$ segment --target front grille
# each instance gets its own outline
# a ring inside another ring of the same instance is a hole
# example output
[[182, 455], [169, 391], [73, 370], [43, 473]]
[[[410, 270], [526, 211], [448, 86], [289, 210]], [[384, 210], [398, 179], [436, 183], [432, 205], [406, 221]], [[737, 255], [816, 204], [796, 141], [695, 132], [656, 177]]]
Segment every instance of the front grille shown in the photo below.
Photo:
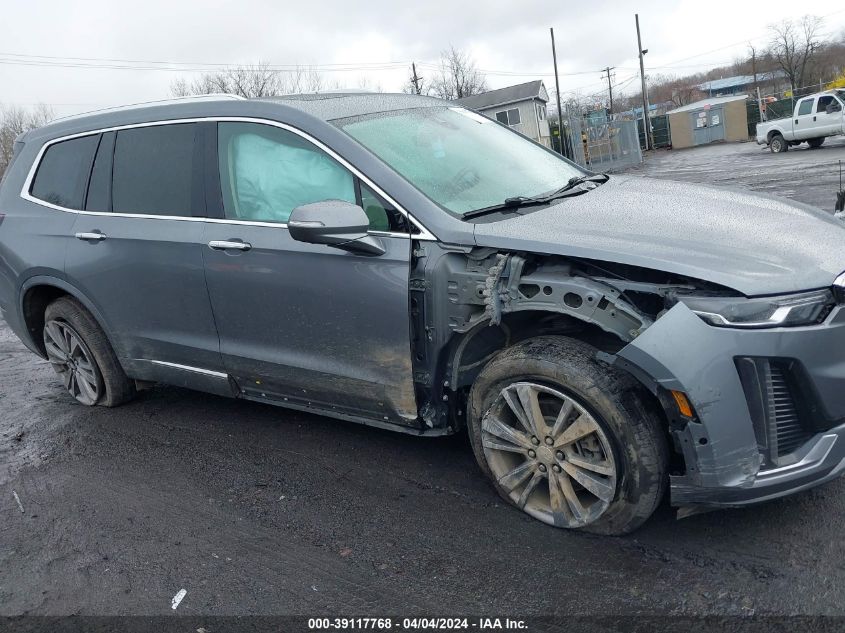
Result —
[[769, 363], [767, 382], [769, 413], [768, 426], [770, 450], [773, 456], [781, 457], [794, 451], [813, 435], [802, 426], [784, 367], [774, 363]]

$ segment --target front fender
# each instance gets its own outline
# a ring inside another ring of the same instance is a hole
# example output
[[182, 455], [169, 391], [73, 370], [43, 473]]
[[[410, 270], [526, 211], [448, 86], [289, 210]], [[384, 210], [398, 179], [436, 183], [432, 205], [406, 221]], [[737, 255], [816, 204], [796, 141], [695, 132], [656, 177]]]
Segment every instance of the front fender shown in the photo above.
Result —
[[687, 428], [676, 434], [682, 444], [681, 448], [688, 462], [686, 478], [699, 487], [714, 488], [750, 485], [761, 464], [761, 458], [745, 396], [734, 361], [734, 355], [738, 347], [736, 338], [744, 333], [733, 330], [715, 328], [705, 323], [682, 303], [678, 303], [639, 336], [618, 352], [618, 356], [637, 367], [662, 388], [685, 392], [697, 415], [697, 421], [688, 422]]

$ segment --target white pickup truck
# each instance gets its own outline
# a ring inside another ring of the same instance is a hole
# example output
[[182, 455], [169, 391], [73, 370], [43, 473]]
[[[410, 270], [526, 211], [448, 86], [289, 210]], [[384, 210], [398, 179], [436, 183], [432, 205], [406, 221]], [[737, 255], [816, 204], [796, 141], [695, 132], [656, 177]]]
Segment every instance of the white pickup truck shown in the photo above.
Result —
[[843, 115], [845, 100], [845, 90], [838, 89], [813, 94], [799, 99], [795, 104], [794, 116], [758, 123], [756, 129], [756, 139], [758, 144], [767, 144], [773, 153], [785, 152], [791, 146], [807, 142], [812, 149], [822, 145], [826, 137], [845, 133], [845, 119]]

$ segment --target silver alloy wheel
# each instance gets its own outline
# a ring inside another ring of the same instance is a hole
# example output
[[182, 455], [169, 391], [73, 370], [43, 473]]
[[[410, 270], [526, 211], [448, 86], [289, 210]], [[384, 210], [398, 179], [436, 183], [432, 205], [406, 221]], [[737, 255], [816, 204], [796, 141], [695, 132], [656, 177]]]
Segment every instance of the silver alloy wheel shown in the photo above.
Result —
[[482, 420], [482, 445], [486, 460], [498, 483], [506, 492], [513, 503], [535, 518], [558, 527], [576, 528], [595, 522], [608, 508], [616, 493], [617, 469], [612, 449], [606, 433], [592, 415], [572, 397], [554, 389], [536, 383], [516, 382], [504, 388]]
[[44, 334], [45, 347], [48, 358], [54, 369], [62, 379], [65, 387], [72, 396], [82, 404], [90, 406], [95, 404], [99, 400], [101, 383], [95, 363], [89, 349], [69, 324], [63, 321], [52, 320], [45, 323]]

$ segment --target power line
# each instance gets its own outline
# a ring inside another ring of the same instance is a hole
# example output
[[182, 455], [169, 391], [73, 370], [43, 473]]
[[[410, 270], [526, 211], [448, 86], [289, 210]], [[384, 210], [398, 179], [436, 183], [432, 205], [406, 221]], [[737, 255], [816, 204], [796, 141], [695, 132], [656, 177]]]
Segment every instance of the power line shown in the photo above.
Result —
[[151, 66], [127, 65], [104, 63], [65, 62], [56, 62], [44, 60], [13, 60], [0, 58], [0, 65], [14, 65], [18, 66], [68, 68], [149, 71], [182, 72], [207, 72], [224, 71], [231, 68], [236, 67], [247, 72], [266, 72], [294, 73], [312, 71], [335, 72], [362, 71], [394, 70], [403, 68], [406, 64], [397, 64], [393, 63], [378, 65], [363, 66], [357, 65], [335, 66], [316, 66], [312, 65], [295, 67], [283, 66], [239, 66], [235, 65], [218, 67], [212, 66], [194, 67]]
[[[752, 38], [747, 38], [737, 42], [704, 52], [689, 56], [661, 66], [649, 67], [652, 68], [662, 68], [675, 67], [678, 63], [717, 52], [770, 37], [768, 33], [758, 35]], [[820, 16], [820, 19], [825, 19], [832, 16], [845, 12], [845, 8]], [[733, 62], [725, 62], [729, 64]]]
[[[242, 68], [259, 72], [265, 70], [283, 72], [300, 72], [304, 70], [319, 70], [330, 72], [385, 70], [393, 70], [415, 62], [397, 61], [351, 63], [281, 64], [249, 64], [243, 65], [232, 63], [202, 62], [96, 57], [55, 56], [0, 52], [0, 64], [11, 65], [75, 68], [119, 69], [150, 71], [208, 72], [225, 70], [234, 67]], [[536, 76], [551, 77], [554, 73], [540, 73], [532, 71], [501, 70], [495, 69], [478, 69], [482, 73], [495, 76]], [[562, 76], [576, 76], [592, 74], [601, 70], [585, 70], [558, 74]], [[419, 62], [418, 67], [436, 71], [439, 67], [436, 62]]]
[[[242, 65], [237, 63], [207, 62], [195, 62], [127, 59], [121, 58], [89, 57], [55, 56], [4, 52], [0, 52], [0, 57], [9, 57], [28, 58], [23, 61], [52, 60], [78, 62], [106, 62], [126, 64], [143, 64], [177, 66], [206, 67], [215, 67], [223, 69]], [[409, 62], [401, 61], [387, 61], [385, 62], [365, 62], [298, 64], [246, 64], [246, 66], [265, 66], [269, 68], [284, 68], [297, 69], [315, 67], [321, 67], [351, 66], [360, 67], [394, 65], [405, 65]]]

